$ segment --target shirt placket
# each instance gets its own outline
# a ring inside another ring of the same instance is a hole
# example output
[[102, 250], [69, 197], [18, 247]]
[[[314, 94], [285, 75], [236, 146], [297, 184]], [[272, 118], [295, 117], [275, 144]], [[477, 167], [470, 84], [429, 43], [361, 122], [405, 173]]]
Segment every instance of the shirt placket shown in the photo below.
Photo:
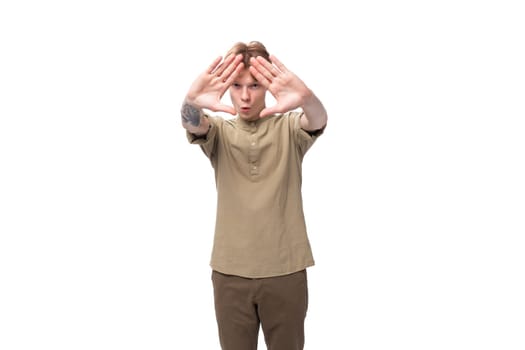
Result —
[[257, 134], [257, 126], [253, 121], [250, 126], [249, 134], [248, 138], [249, 146], [248, 156], [250, 173], [251, 176], [255, 176], [259, 175], [260, 167], [258, 147]]

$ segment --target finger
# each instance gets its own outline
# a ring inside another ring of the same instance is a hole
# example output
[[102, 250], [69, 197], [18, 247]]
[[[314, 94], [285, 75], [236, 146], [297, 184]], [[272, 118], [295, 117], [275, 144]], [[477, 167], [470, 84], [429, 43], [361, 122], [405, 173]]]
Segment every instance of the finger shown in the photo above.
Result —
[[257, 64], [258, 63], [272, 74], [274, 77], [281, 73], [281, 72], [273, 63], [268, 61], [261, 56], [258, 56], [256, 60]]
[[266, 88], [269, 88], [270, 83], [271, 85], [271, 80], [267, 79], [254, 65], [251, 65], [249, 68], [250, 73], [254, 76], [254, 78]]
[[232, 65], [230, 69], [234, 71], [233, 72], [229, 72], [224, 74], [225, 79], [223, 80], [226, 86], [230, 86], [244, 68], [244, 63], [239, 60], [239, 61], [236, 65]]
[[221, 77], [222, 74], [227, 67], [228, 69], [228, 67], [236, 57], [232, 54], [229, 54], [224, 60], [217, 68], [212, 74], [216, 75], [217, 77]]
[[267, 116], [275, 114], [280, 112], [277, 107], [278, 106], [274, 106], [272, 107], [268, 107], [263, 109], [260, 113], [260, 118], [263, 118]]
[[238, 75], [240, 71], [244, 66], [242, 62], [242, 55], [238, 55], [224, 71], [221, 76], [222, 77], [224, 82], [227, 82], [232, 80], [232, 74], [233, 76], [234, 74], [233, 79]]
[[212, 74], [212, 73], [217, 67], [217, 66], [222, 59], [221, 55], [220, 57], [219, 55], [208, 68], [206, 71], [208, 74]]
[[232, 107], [224, 104], [220, 104], [215, 106], [213, 107], [216, 107], [212, 110], [215, 112], [224, 112], [228, 113], [232, 115], [236, 115], [237, 114], [236, 110]]
[[270, 55], [270, 59], [273, 64], [282, 72], [286, 72], [287, 70], [287, 69], [284, 65], [278, 58], [273, 55]]
[[266, 87], [271, 84], [275, 76], [270, 70], [273, 66], [263, 58], [257, 59], [259, 58], [251, 58], [250, 62], [251, 64], [250, 71], [254, 77]]
[[260, 112], [259, 117], [262, 118], [263, 118], [269, 115], [268, 110], [268, 108], [265, 108]]
[[[267, 86], [264, 84], [270, 84], [272, 81], [274, 77], [268, 69], [260, 62], [255, 58], [251, 58], [250, 61], [251, 65], [250, 67], [250, 71], [255, 78], [265, 86]], [[264, 82], [266, 81], [267, 83]]]

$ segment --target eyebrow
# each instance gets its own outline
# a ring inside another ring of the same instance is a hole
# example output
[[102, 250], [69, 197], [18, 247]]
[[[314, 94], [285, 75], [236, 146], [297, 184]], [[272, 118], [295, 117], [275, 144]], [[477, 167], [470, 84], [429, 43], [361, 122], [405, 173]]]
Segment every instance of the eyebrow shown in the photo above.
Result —
[[248, 85], [259, 84], [261, 83], [257, 80], [255, 80], [246, 84], [240, 83], [242, 82], [236, 81], [234, 80], [232, 84], [244, 85]]

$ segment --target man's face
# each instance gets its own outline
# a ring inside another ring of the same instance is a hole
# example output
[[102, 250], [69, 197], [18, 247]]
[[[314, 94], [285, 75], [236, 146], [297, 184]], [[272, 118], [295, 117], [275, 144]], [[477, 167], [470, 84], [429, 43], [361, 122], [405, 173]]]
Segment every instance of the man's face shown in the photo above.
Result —
[[248, 69], [243, 69], [229, 88], [231, 100], [233, 105], [240, 117], [244, 120], [251, 121], [259, 119], [259, 114], [265, 107], [265, 100], [266, 90], [251, 74]]

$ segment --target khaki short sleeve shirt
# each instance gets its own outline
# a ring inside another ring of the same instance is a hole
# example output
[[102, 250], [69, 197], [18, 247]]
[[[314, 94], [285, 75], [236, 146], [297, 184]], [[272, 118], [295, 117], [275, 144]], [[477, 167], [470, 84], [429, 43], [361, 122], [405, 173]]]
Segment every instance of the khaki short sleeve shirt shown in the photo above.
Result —
[[194, 144], [198, 144], [210, 160], [215, 172], [215, 178], [217, 190], [217, 212], [213, 251], [210, 265], [213, 269], [223, 273], [252, 278], [272, 277], [296, 272], [314, 264], [312, 253], [308, 238], [303, 211], [301, 190], [302, 176], [301, 168], [304, 155], [323, 130], [312, 135], [301, 128], [299, 122], [302, 112], [290, 112], [285, 114], [266, 117], [253, 122], [248, 122], [239, 118], [229, 119], [208, 116], [211, 126], [206, 137], [197, 137], [191, 133], [187, 133], [188, 140]]

